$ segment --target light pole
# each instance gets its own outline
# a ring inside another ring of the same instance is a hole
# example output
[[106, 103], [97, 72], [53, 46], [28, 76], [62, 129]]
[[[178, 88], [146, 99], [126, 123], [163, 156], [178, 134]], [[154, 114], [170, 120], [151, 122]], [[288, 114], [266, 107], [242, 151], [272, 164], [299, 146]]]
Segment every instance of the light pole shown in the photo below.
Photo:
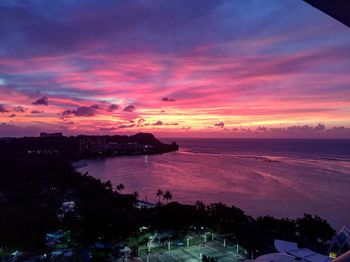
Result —
[[258, 252], [258, 250], [252, 250], [251, 256], [251, 260], [254, 260], [254, 252]]

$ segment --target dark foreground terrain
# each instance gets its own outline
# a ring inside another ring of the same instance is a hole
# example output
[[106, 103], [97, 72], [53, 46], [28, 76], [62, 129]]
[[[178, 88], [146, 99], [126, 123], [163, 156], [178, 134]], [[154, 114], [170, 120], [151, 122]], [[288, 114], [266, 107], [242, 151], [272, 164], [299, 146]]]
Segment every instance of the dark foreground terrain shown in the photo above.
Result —
[[[77, 172], [70, 164], [80, 155], [73, 151], [70, 156], [65, 146], [70, 143], [76, 143], [76, 138], [58, 138], [56, 148], [52, 140], [38, 142], [36, 138], [23, 138], [27, 147], [17, 141], [12, 147], [6, 147], [12, 152], [6, 155], [4, 147], [1, 148], [0, 163], [0, 259], [6, 260], [15, 250], [20, 250], [29, 256], [45, 256], [40, 259], [49, 259], [51, 255], [68, 249], [80, 261], [103, 259], [112, 255], [118, 247], [122, 247], [124, 242], [128, 244], [136, 255], [138, 247], [146, 243], [140, 228], [145, 228], [147, 232], [172, 232], [172, 238], [180, 237], [203, 228], [225, 235], [249, 250], [257, 250], [262, 253], [271, 249], [275, 238], [295, 241], [319, 251], [324, 251], [326, 241], [331, 239], [335, 232], [326, 221], [316, 216], [306, 215], [295, 220], [274, 218], [268, 216], [255, 219], [247, 215], [239, 208], [219, 203], [206, 205], [199, 201], [194, 205], [185, 205], [174, 202], [164, 205], [159, 203], [153, 208], [141, 209], [137, 207], [139, 193], [127, 194], [120, 193], [122, 188], [114, 187], [109, 181], [104, 183], [88, 175]], [[61, 153], [50, 153], [51, 151], [31, 153], [27, 150], [43, 150], [42, 146], [47, 142], [46, 147]], [[96, 252], [96, 248], [103, 246], [102, 251]], [[58, 234], [60, 239], [54, 239]], [[71, 141], [65, 144], [65, 140]]]

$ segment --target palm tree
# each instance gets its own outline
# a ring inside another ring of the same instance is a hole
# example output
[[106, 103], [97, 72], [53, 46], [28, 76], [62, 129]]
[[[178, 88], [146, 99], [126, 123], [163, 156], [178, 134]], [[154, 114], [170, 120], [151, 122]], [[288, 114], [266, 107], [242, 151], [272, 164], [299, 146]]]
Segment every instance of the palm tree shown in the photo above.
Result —
[[131, 204], [136, 205], [138, 202], [139, 196], [139, 192], [137, 191], [132, 192], [134, 193], [128, 194], [128, 197]]
[[156, 195], [158, 198], [158, 203], [160, 206], [160, 197], [163, 196], [163, 191], [160, 189], [158, 189], [157, 193], [156, 191]]
[[113, 186], [112, 188], [112, 184], [110, 180], [109, 180], [104, 183], [103, 184], [104, 188], [107, 190], [112, 190]]
[[124, 190], [125, 188], [124, 184], [121, 183], [116, 186], [116, 190], [120, 192]]
[[132, 193], [132, 197], [136, 200], [140, 199], [139, 198], [139, 192], [137, 191], [135, 191]]
[[201, 201], [196, 201], [195, 206], [198, 211], [205, 212], [206, 208], [205, 204]]
[[167, 201], [168, 204], [168, 201], [172, 199], [172, 193], [170, 191], [166, 191], [163, 195], [163, 199]]

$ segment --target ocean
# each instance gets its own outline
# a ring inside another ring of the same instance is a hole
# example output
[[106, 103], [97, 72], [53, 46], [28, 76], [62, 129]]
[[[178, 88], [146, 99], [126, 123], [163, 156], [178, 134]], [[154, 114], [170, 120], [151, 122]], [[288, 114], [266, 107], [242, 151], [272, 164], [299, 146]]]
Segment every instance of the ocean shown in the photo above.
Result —
[[198, 200], [207, 204], [217, 202], [221, 202], [241, 208], [249, 215], [255, 217], [263, 215], [271, 215], [277, 217], [295, 218], [306, 213], [316, 214], [329, 221], [335, 229], [345, 224], [350, 225], [350, 140], [323, 140], [289, 139], [160, 139], [164, 142], [176, 141], [180, 146], [180, 151], [160, 155], [138, 156], [130, 156], [91, 160], [87, 161], [88, 166], [78, 169], [82, 172], [87, 172], [91, 175], [104, 181], [110, 180], [114, 186], [120, 183], [125, 184], [125, 192], [138, 191], [141, 199], [153, 202], [157, 202], [156, 191], [160, 188], [164, 191], [168, 190], [172, 192], [174, 201], [193, 204]]

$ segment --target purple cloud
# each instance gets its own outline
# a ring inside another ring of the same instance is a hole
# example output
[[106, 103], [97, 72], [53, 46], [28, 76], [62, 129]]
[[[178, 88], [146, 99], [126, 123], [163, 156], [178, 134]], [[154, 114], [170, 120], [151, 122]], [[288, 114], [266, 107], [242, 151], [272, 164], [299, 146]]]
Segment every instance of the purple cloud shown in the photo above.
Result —
[[308, 132], [319, 131], [323, 131], [325, 128], [325, 126], [321, 124], [316, 125], [318, 126], [313, 127], [308, 125], [296, 126], [290, 126], [285, 130], [288, 132]]
[[99, 108], [99, 106], [97, 105], [93, 105], [89, 106], [83, 106], [76, 108], [78, 109], [72, 110], [66, 110], [61, 113], [61, 115], [63, 118], [71, 115], [78, 116], [84, 116], [88, 117], [90, 116], [94, 116]]
[[[19, 4], [13, 5], [5, 2], [0, 8], [0, 16], [2, 24], [11, 24], [12, 26], [5, 27], [0, 37], [0, 41], [4, 43], [4, 48], [9, 55], [20, 57], [42, 54], [65, 54], [79, 51], [83, 47], [90, 47], [103, 42], [117, 40], [113, 42], [113, 52], [143, 51], [148, 46], [152, 46], [163, 52], [169, 52], [169, 48], [183, 51], [198, 44], [195, 38], [194, 41], [189, 33], [196, 29], [202, 31], [203, 33], [198, 35], [200, 40], [208, 40], [211, 35], [203, 34], [205, 29], [198, 28], [197, 19], [205, 20], [223, 1], [202, 0], [198, 3], [194, 2], [190, 4], [180, 1], [165, 5], [160, 1], [151, 1], [140, 4], [136, 1], [106, 1], [102, 2], [94, 1], [87, 3], [80, 1], [75, 1], [71, 4], [60, 1], [56, 3], [46, 2], [37, 5]], [[186, 31], [182, 37], [175, 37], [171, 29], [175, 25], [187, 24], [181, 29]], [[23, 45], [17, 44], [15, 34], [23, 34]], [[208, 23], [206, 29], [210, 28], [215, 32], [216, 23], [211, 25], [215, 20], [213, 19], [212, 23]], [[53, 10], [52, 16], [47, 15], [47, 10]], [[32, 47], [29, 53], [27, 46]], [[182, 45], [186, 39], [186, 46]], [[163, 34], [167, 37], [159, 37]], [[123, 39], [119, 38], [123, 34]]]
[[268, 128], [263, 126], [261, 127], [259, 127], [255, 130], [260, 132], [264, 132], [268, 131]]
[[160, 100], [167, 102], [172, 102], [176, 101], [176, 99], [167, 97], [165, 97]]
[[27, 110], [23, 107], [21, 106], [16, 106], [13, 110], [14, 112], [23, 113]]
[[47, 106], [49, 104], [48, 101], [48, 97], [42, 97], [38, 99], [31, 104], [36, 105], [43, 105]]
[[313, 130], [318, 131], [322, 131], [326, 129], [326, 128], [324, 124], [319, 124], [313, 128], [315, 129]]
[[159, 120], [159, 121], [156, 122], [151, 125], [157, 126], [159, 126], [163, 125], [163, 122]]
[[[284, 127], [273, 127], [269, 128], [264, 126], [255, 128], [255, 131], [268, 136], [274, 135], [282, 137], [307, 137], [309, 136], [326, 137], [332, 136], [336, 137], [340, 135], [344, 136], [345, 135], [350, 133], [349, 131], [350, 129], [343, 126], [337, 127], [328, 128], [323, 124], [320, 123], [314, 126], [306, 125], [296, 125]], [[237, 129], [234, 131], [244, 131], [242, 128], [241, 129]]]
[[108, 112], [112, 112], [117, 110], [119, 107], [120, 106], [116, 104], [113, 104], [109, 105], [109, 107], [107, 109]]
[[[0, 57], [0, 96], [4, 105], [0, 110], [6, 116], [12, 113], [15, 106], [20, 105], [30, 108], [25, 99], [37, 106], [53, 104], [43, 117], [36, 115], [39, 124], [44, 127], [53, 125], [52, 116], [90, 116], [98, 114], [98, 119], [90, 119], [84, 123], [80, 122], [75, 128], [83, 132], [115, 125], [116, 120], [124, 122], [134, 118], [136, 125], [142, 126], [147, 124], [136, 122], [139, 116], [135, 113], [112, 112], [116, 111], [133, 112], [136, 107], [126, 104], [119, 106], [104, 102], [98, 102], [100, 108], [89, 107], [94, 101], [127, 101], [144, 110], [142, 116], [147, 122], [160, 112], [165, 125], [185, 112], [189, 122], [205, 131], [205, 124], [198, 115], [208, 115], [210, 130], [221, 135], [226, 128], [231, 129], [237, 116], [242, 125], [272, 120], [276, 123], [285, 123], [292, 119], [319, 119], [327, 124], [350, 125], [346, 115], [349, 95], [348, 82], [350, 39], [343, 25], [316, 11], [302, 1], [291, 1], [287, 3], [271, 0], [265, 2], [240, 0], [238, 4], [228, 0], [173, 1], [165, 5], [162, 0], [138, 1], [45, 1], [32, 5], [25, 2], [4, 0], [0, 5], [1, 44]], [[284, 126], [283, 133], [318, 134], [327, 132], [323, 125], [310, 127], [310, 126]], [[268, 126], [257, 128], [259, 136], [269, 135], [270, 130]], [[29, 117], [21, 119], [21, 124], [28, 125], [33, 120]], [[32, 115], [40, 112], [31, 108]], [[249, 19], [248, 13], [256, 19]], [[334, 41], [328, 41], [331, 34]], [[180, 126], [186, 122], [181, 120]]]
[[145, 123], [145, 119], [141, 118], [137, 120], [137, 124], [139, 125], [143, 123], [144, 121]]
[[136, 109], [135, 106], [131, 105], [126, 106], [123, 110], [125, 112], [132, 112]]
[[9, 112], [5, 107], [4, 105], [0, 104], [0, 113], [5, 113]]
[[31, 114], [36, 114], [43, 113], [43, 111], [37, 110], [33, 110], [32, 109]]
[[219, 122], [214, 125], [215, 127], [224, 128], [225, 124], [223, 122]]

